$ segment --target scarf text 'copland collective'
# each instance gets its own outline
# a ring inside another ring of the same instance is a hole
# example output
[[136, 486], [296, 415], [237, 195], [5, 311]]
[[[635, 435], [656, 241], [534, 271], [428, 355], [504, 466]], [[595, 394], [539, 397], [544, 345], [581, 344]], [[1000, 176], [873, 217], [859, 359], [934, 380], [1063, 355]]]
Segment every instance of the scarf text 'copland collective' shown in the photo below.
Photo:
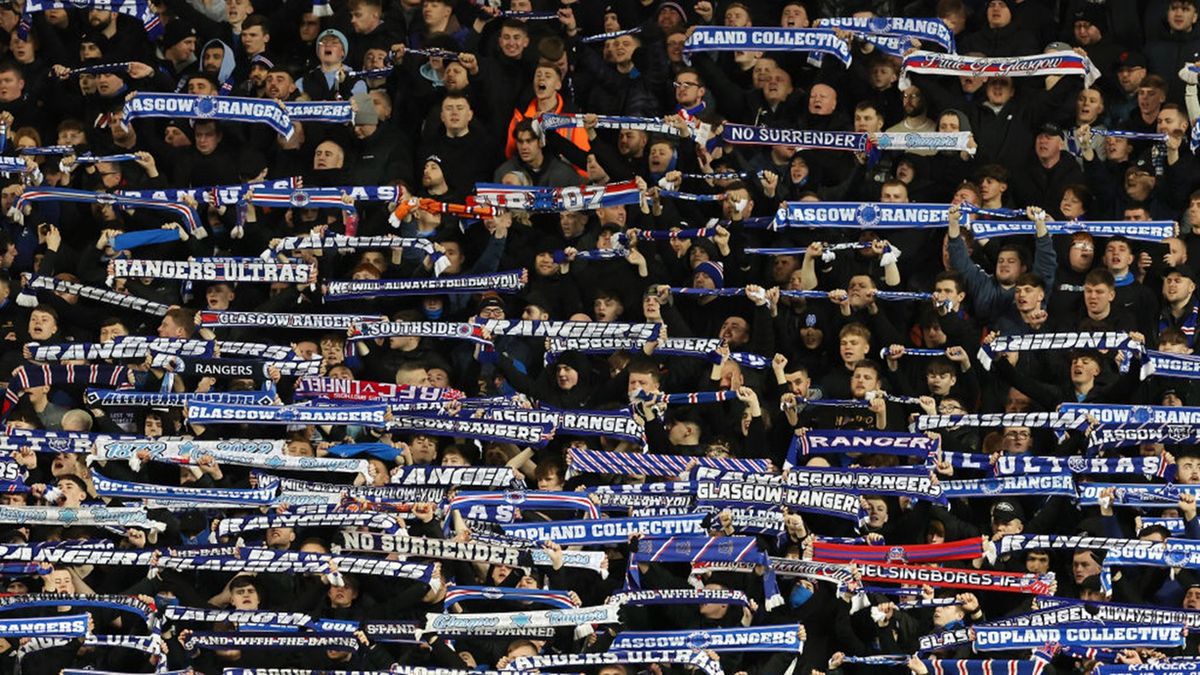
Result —
[[738, 28], [710, 26], [697, 26], [683, 45], [685, 52], [720, 51], [808, 51], [832, 55], [846, 66], [850, 64], [852, 57], [849, 45], [832, 30], [822, 29], [767, 28], [757, 27]]

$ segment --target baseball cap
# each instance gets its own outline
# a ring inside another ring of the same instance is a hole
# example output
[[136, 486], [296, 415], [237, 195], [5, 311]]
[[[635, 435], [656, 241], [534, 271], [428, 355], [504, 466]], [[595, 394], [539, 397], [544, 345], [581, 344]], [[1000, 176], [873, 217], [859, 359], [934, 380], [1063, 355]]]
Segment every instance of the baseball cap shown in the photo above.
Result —
[[1120, 53], [1116, 62], [1116, 67], [1118, 70], [1126, 68], [1147, 68], [1147, 62], [1145, 57], [1141, 52], [1135, 51], [1125, 51]]
[[1195, 282], [1196, 280], [1195, 272], [1188, 266], [1184, 265], [1178, 265], [1167, 268], [1164, 272], [1163, 279], [1172, 274], [1178, 274]]
[[1006, 523], [1015, 520], [1024, 520], [1024, 515], [1023, 510], [1017, 502], [1010, 500], [1001, 500], [993, 505], [991, 512], [992, 520], [1001, 523]]
[[1041, 125], [1038, 130], [1039, 135], [1061, 136], [1063, 132], [1060, 126], [1052, 122], [1048, 122]]

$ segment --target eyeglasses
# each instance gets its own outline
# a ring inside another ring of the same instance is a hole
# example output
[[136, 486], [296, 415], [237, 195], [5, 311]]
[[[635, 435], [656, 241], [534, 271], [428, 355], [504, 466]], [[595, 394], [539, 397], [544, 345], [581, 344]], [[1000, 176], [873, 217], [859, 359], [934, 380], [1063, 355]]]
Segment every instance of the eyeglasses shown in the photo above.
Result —
[[694, 82], [683, 82], [677, 81], [673, 82], [673, 86], [678, 89], [686, 88], [691, 87], [699, 87], [701, 84]]
[[1031, 438], [1031, 433], [1027, 431], [1008, 431], [1010, 432], [1005, 432], [1004, 437], [1007, 438], [1011, 438], [1023, 440]]

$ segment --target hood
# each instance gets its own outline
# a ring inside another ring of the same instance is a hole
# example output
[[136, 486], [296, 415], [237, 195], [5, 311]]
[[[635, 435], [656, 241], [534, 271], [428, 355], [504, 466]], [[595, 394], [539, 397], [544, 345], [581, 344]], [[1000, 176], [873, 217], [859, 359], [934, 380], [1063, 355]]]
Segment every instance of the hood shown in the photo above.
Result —
[[222, 48], [223, 52], [222, 62], [219, 71], [217, 75], [217, 79], [221, 86], [222, 93], [224, 93], [233, 86], [232, 78], [233, 72], [236, 66], [236, 61], [234, 53], [230, 46], [218, 39], [212, 39], [205, 43], [203, 47], [198, 53], [202, 56], [211, 46], [218, 45]]

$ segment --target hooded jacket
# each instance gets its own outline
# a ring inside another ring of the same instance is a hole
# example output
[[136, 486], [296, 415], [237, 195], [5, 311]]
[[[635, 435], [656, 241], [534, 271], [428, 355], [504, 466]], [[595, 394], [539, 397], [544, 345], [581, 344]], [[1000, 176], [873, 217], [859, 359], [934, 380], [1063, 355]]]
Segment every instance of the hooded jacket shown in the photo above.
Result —
[[236, 58], [233, 49], [224, 42], [218, 39], [212, 39], [205, 43], [199, 53], [203, 62], [203, 55], [210, 47], [218, 46], [222, 49], [223, 53], [221, 65], [216, 76], [220, 89], [220, 93], [227, 94], [232, 91], [234, 85], [233, 76], [236, 65]]

